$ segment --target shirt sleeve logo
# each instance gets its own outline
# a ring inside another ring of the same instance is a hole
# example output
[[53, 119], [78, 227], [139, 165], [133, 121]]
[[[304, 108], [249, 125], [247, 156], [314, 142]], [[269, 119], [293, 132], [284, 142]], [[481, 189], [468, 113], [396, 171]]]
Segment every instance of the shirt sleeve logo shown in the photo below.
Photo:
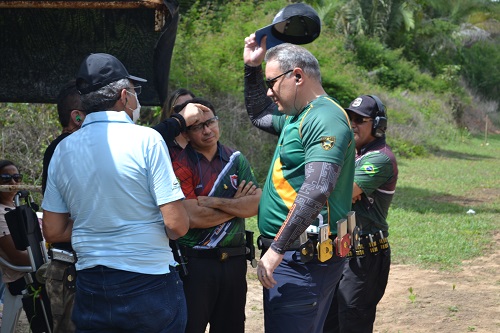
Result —
[[324, 150], [329, 150], [333, 148], [335, 144], [336, 138], [333, 136], [324, 136], [320, 138], [321, 141], [321, 145]]
[[376, 174], [378, 170], [373, 164], [369, 163], [366, 163], [362, 165], [361, 169], [367, 174], [372, 175]]

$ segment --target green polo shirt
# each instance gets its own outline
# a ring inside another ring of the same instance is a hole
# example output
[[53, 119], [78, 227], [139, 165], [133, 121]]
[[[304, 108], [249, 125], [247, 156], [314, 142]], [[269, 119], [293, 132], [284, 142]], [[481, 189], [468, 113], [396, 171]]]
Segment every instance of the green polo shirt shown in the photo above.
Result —
[[356, 214], [357, 225], [361, 227], [361, 234], [376, 234], [380, 230], [388, 233], [389, 226], [387, 222], [388, 211], [394, 195], [398, 176], [398, 169], [396, 159], [390, 148], [385, 142], [385, 138], [380, 138], [373, 142], [362, 148], [361, 155], [356, 157], [355, 166], [355, 178], [354, 182], [363, 190], [361, 200], [357, 201], [352, 207]]
[[319, 216], [312, 224], [317, 225], [329, 222], [332, 234], [336, 234], [336, 222], [340, 219], [345, 218], [351, 207], [352, 188], [354, 175], [355, 145], [352, 131], [347, 114], [336, 102], [333, 98], [326, 96], [321, 96], [308, 104], [301, 113], [295, 116], [289, 116], [276, 112], [273, 116], [273, 126], [280, 134], [278, 142], [264, 187], [259, 207], [258, 226], [261, 234], [267, 237], [274, 237], [285, 220], [305, 179], [305, 164], [312, 162], [327, 162], [336, 164], [342, 167], [341, 172], [337, 180], [335, 188], [330, 195]]

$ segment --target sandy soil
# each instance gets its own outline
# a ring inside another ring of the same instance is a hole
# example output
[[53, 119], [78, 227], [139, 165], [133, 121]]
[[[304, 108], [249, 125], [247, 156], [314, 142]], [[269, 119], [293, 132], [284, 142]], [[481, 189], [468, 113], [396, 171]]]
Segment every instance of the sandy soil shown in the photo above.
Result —
[[[385, 294], [378, 307], [377, 318], [374, 327], [374, 333], [406, 333], [433, 332], [450, 333], [469, 332], [500, 333], [500, 249], [498, 245], [500, 241], [500, 233], [496, 233], [495, 240], [489, 255], [464, 263], [460, 271], [452, 272], [419, 269], [414, 266], [402, 265], [392, 265], [388, 285]], [[248, 279], [249, 291], [247, 295], [247, 306], [246, 311], [247, 319], [245, 332], [256, 333], [264, 332], [263, 324], [262, 289], [256, 277], [254, 268], [249, 267]]]

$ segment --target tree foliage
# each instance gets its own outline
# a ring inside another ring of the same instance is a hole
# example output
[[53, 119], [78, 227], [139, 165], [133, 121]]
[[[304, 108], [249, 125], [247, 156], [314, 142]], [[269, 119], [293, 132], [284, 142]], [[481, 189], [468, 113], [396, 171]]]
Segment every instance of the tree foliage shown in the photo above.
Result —
[[497, 43], [479, 42], [469, 48], [465, 48], [462, 52], [463, 60], [463, 74], [470, 87], [472, 87], [475, 91], [492, 100], [498, 100], [500, 95], [500, 45]]
[[0, 103], [0, 125], [1, 159], [7, 159], [12, 161], [18, 166], [19, 170], [24, 176], [24, 183], [31, 184], [41, 184], [41, 180], [43, 153], [52, 140], [56, 138], [60, 132], [60, 128], [55, 107], [54, 105], [15, 103]]
[[[499, 77], [498, 68], [500, 53], [498, 49], [499, 23], [499, 3], [485, 0], [313, 0], [308, 2], [318, 11], [322, 21], [321, 36], [314, 42], [305, 46], [319, 59], [324, 89], [344, 107], [360, 94], [376, 94], [383, 100], [388, 109], [389, 122], [388, 137], [395, 151], [406, 156], [425, 154], [426, 148], [463, 135], [465, 119], [476, 119], [475, 128], [485, 128], [479, 121], [487, 117], [471, 117], [486, 107], [489, 111], [489, 119], [500, 121], [500, 117], [491, 116], [492, 111], [498, 113], [499, 97]], [[279, 9], [291, 2], [284, 0], [271, 1], [247, 0], [224, 1], [180, 0], [181, 15], [170, 73], [170, 89], [185, 87], [213, 102], [221, 119], [222, 133], [221, 141], [242, 151], [250, 160], [260, 181], [265, 178], [276, 139], [254, 128], [248, 120], [243, 102], [243, 65], [242, 56], [245, 37], [271, 22]], [[0, 104], [0, 136], [3, 158], [12, 159], [28, 177], [29, 182], [40, 183], [42, 156], [46, 146], [60, 133], [55, 106], [30, 104]], [[158, 108], [153, 108], [143, 120], [148, 125], [157, 123]], [[468, 89], [488, 99], [483, 102], [470, 93]], [[469, 121], [467, 131], [475, 131]]]

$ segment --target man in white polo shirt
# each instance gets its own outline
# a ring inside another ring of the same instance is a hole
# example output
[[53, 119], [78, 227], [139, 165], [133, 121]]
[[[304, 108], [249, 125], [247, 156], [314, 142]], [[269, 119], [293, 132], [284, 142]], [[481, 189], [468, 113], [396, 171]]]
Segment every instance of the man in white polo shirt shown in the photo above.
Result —
[[168, 239], [177, 239], [188, 231], [188, 217], [181, 201], [184, 196], [173, 172], [166, 145], [158, 131], [133, 124], [139, 118], [140, 106], [137, 96], [140, 92], [139, 84], [147, 80], [130, 75], [122, 63], [112, 55], [98, 53], [87, 56], [82, 63], [76, 79], [77, 88], [81, 94], [83, 108], [87, 114], [81, 128], [59, 144], [55, 151], [49, 167], [47, 184], [42, 205], [44, 212], [43, 230], [47, 242], [60, 242], [71, 241], [77, 256], [77, 288], [72, 319], [78, 331], [123, 332], [184, 332], [187, 314], [182, 284], [174, 267], [176, 266]]

